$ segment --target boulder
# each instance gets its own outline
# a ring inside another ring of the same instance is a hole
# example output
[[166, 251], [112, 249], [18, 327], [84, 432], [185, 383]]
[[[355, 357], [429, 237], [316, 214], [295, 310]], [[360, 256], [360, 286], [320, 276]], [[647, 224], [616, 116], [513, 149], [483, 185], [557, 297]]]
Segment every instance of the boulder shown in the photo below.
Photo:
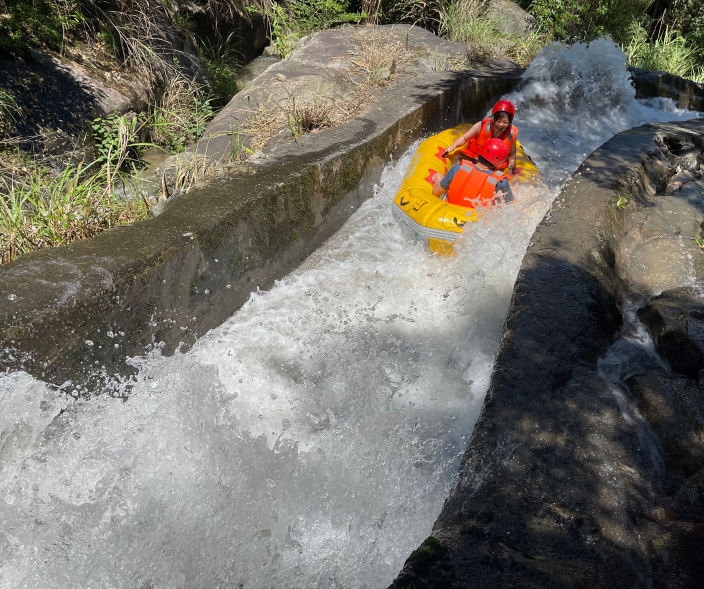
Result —
[[704, 304], [696, 295], [692, 289], [682, 288], [668, 291], [652, 299], [642, 308], [637, 311], [638, 318], [651, 330], [657, 350], [673, 371], [694, 379], [699, 378], [699, 372], [704, 366]]
[[523, 37], [528, 35], [532, 29], [535, 21], [534, 17], [510, 0], [492, 0], [486, 15], [497, 22], [500, 30], [508, 35], [519, 37]]

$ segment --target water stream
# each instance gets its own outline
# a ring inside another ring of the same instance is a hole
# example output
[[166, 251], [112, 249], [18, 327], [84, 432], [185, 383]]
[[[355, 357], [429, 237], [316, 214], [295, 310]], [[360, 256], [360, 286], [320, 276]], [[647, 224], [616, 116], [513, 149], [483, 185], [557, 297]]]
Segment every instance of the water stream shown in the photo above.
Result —
[[551, 46], [528, 68], [522, 88], [507, 97], [517, 103], [519, 136], [543, 173], [544, 187], [517, 190], [516, 204], [493, 210], [461, 238], [456, 259], [432, 258], [410, 244], [392, 218], [389, 206], [414, 150], [388, 165], [374, 193], [335, 236], [269, 292], [253, 293], [249, 302], [226, 323], [204, 336], [190, 351], [163, 358], [158, 351], [132, 361], [140, 370], [127, 402], [107, 395], [78, 400], [21, 372], [0, 376], [0, 588], [248, 588], [383, 588], [392, 581], [410, 552], [427, 536], [456, 477], [457, 468], [482, 405], [515, 278], [533, 230], [566, 179], [592, 150], [621, 130], [645, 123], [693, 116], [675, 110], [670, 101], [635, 101], [621, 51], [608, 41], [598, 41], [588, 46]]

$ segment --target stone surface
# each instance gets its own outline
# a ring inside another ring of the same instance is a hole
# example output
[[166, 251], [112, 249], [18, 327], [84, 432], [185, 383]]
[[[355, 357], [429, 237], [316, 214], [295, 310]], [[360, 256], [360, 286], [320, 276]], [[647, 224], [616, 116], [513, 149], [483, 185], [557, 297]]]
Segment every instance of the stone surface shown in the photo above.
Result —
[[674, 99], [680, 109], [704, 110], [704, 85], [674, 75], [666, 72], [652, 72], [638, 68], [628, 68], [632, 73], [632, 78], [636, 93], [636, 98], [662, 97]]
[[523, 37], [528, 35], [532, 29], [535, 21], [534, 17], [510, 0], [491, 0], [487, 16], [492, 19], [497, 21], [499, 29], [506, 34], [513, 36]]
[[658, 353], [666, 360], [673, 371], [691, 378], [698, 378], [699, 372], [704, 366], [704, 300], [693, 288], [681, 288], [657, 295], [637, 312], [639, 318], [651, 331]]
[[661, 442], [668, 470], [683, 472], [685, 476], [690, 476], [704, 469], [704, 392], [696, 381], [680, 377], [651, 373], [641, 376], [634, 376], [626, 382], [630, 390], [638, 401], [641, 414], [651, 425]]
[[[429, 72], [387, 89], [384, 102], [341, 127], [303, 136], [226, 176], [215, 178], [168, 202], [160, 217], [111, 230], [65, 247], [36, 251], [0, 268], [0, 369], [20, 368], [55, 384], [69, 379], [92, 387], [95, 379], [128, 373], [125, 357], [141, 354], [154, 342], [165, 342], [164, 353], [171, 353], [182, 341], [187, 348], [197, 337], [224, 321], [258, 288], [266, 289], [298, 264], [342, 225], [371, 191], [389, 157], [400, 153], [421, 135], [481, 117], [498, 97], [512, 90], [520, 80], [520, 69], [499, 73], [488, 69], [462, 72]], [[290, 72], [283, 61], [272, 74], [281, 73], [290, 81], [302, 66], [292, 59]], [[116, 342], [106, 336], [108, 331], [126, 334]]]
[[[686, 412], [685, 403], [677, 405], [683, 429], [672, 435], [677, 444], [686, 442], [691, 461], [686, 472], [669, 470], [662, 454], [662, 443], [627, 394], [601, 378], [597, 364], [619, 332], [621, 317], [617, 304], [632, 285], [624, 274], [618, 246], [635, 224], [629, 221], [630, 213], [646, 206], [666, 185], [676, 164], [658, 145], [676, 139], [685, 144], [704, 134], [704, 121], [649, 125], [621, 133], [593, 153], [578, 170], [580, 182], [568, 183], [550, 213], [538, 226], [519, 272], [486, 400], [460, 468], [460, 477], [435, 524], [431, 535], [443, 546], [421, 563], [410, 558], [392, 587], [472, 588], [617, 587], [700, 587], [702, 560], [693, 556], [703, 540], [698, 479], [690, 471], [696, 467], [700, 441], [695, 435], [697, 418]], [[621, 210], [614, 205], [619, 195], [628, 194], [631, 204]], [[685, 245], [691, 254], [700, 253], [692, 240]], [[687, 395], [699, 388], [694, 382], [686, 382]]]
[[[403, 85], [410, 89], [421, 89], [444, 73], [447, 57], [464, 60], [467, 50], [466, 44], [446, 41], [421, 28], [404, 25], [387, 25], [375, 27], [344, 27], [340, 29], [321, 31], [302, 39], [288, 58], [273, 64], [264, 72], [245, 86], [211, 122], [199, 143], [188, 151], [219, 161], [231, 157], [233, 145], [247, 136], [238, 132], [239, 127], [254, 116], [260, 108], [267, 109], [285, 108], [294, 98], [297, 104], [314, 103], [338, 103], [354, 99], [357, 87], [364, 79], [355, 63], [363, 59], [364, 51], [360, 44], [365, 40], [387, 38], [400, 42], [414, 56], [401, 72], [387, 71], [387, 79], [395, 74], [395, 86]], [[478, 69], [484, 76], [492, 72], [496, 76], [511, 75], [518, 70], [515, 63], [505, 60]], [[390, 88], [381, 91], [377, 100], [381, 105], [397, 99]], [[269, 151], [280, 152], [289, 141], [274, 141]]]
[[70, 144], [63, 147], [63, 151], [70, 149], [88, 121], [114, 110], [122, 114], [132, 110], [142, 110], [146, 108], [149, 97], [147, 88], [132, 79], [131, 74], [112, 68], [117, 65], [110, 63], [110, 69], [106, 71], [94, 66], [80, 65], [47, 50], [31, 50], [31, 57], [24, 61], [0, 59], [0, 87], [11, 94], [21, 108], [22, 117], [17, 117], [17, 134], [23, 137], [32, 138], [45, 133], [46, 139], [33, 142], [50, 153], [57, 151], [50, 144], [54, 135], [69, 137]]

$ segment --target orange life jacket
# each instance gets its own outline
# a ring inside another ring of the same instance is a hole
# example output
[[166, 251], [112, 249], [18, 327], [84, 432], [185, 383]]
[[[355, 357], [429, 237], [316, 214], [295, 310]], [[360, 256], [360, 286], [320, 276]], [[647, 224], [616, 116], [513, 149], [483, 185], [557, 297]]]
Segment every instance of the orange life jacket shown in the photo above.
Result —
[[[493, 138], [492, 131], [492, 119], [486, 119], [482, 121], [479, 134], [474, 138], [469, 140], [467, 147], [461, 151], [471, 159], [475, 159], [479, 156], [479, 151], [489, 140]], [[509, 154], [512, 153], [513, 147], [516, 141], [517, 135], [517, 130], [512, 124], [498, 139], [503, 140], [509, 149]], [[507, 160], [499, 167], [502, 169], [508, 166]]]
[[460, 168], [455, 175], [450, 183], [447, 195], [447, 199], [449, 203], [471, 208], [479, 206], [490, 206], [494, 198], [496, 185], [507, 176], [498, 170], [488, 173], [477, 168], [470, 162], [465, 160], [459, 164]]

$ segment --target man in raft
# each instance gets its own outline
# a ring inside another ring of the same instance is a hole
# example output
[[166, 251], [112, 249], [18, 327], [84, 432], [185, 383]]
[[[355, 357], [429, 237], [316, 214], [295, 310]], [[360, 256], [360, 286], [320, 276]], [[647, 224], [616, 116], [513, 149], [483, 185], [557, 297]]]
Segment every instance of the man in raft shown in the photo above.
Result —
[[508, 171], [512, 174], [516, 174], [516, 149], [517, 129], [511, 124], [515, 114], [515, 107], [509, 100], [500, 100], [494, 106], [492, 113], [492, 118], [488, 118], [474, 125], [464, 135], [459, 138], [446, 150], [444, 157], [456, 149], [467, 144], [467, 148], [461, 151], [462, 156], [472, 161], [476, 161], [480, 149], [491, 139], [498, 139], [504, 142], [510, 151], [506, 162], [501, 167], [502, 171]]
[[443, 177], [437, 172], [433, 178], [432, 194], [439, 197], [447, 191], [447, 202], [470, 208], [491, 206], [501, 200], [506, 203], [513, 201], [513, 195], [506, 175], [498, 169], [505, 161], [509, 153], [508, 148], [503, 141], [496, 139], [490, 139], [479, 151], [476, 162], [464, 160], [450, 168]]

